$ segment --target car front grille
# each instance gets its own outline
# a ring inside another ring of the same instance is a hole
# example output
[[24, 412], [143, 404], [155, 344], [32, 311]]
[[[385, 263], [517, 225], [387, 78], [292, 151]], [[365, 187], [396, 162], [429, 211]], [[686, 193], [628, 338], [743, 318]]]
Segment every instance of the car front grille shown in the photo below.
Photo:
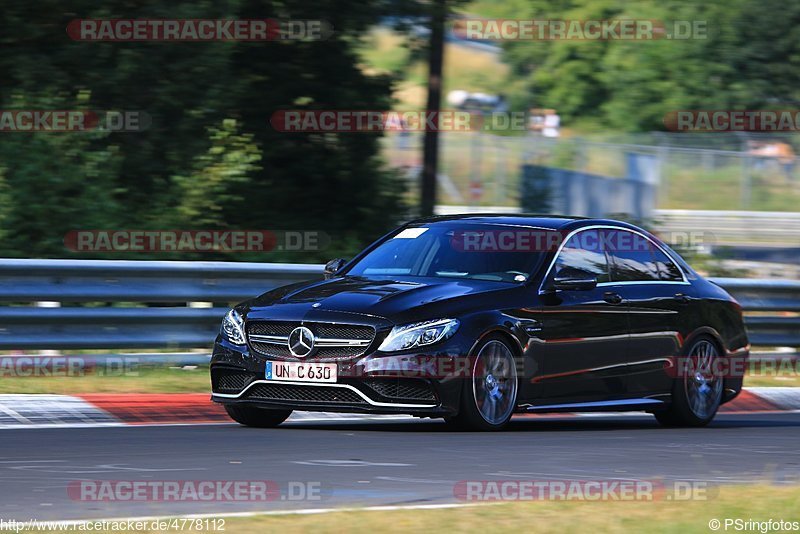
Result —
[[251, 387], [243, 398], [258, 400], [266, 400], [286, 402], [338, 404], [353, 405], [362, 405], [367, 403], [362, 397], [350, 389], [339, 387], [329, 387], [305, 385], [267, 384], [260, 383]]
[[409, 378], [376, 378], [364, 380], [364, 385], [368, 387], [383, 397], [395, 401], [435, 401], [436, 397], [429, 383], [421, 379]]
[[247, 324], [248, 334], [257, 334], [283, 336], [288, 337], [292, 330], [300, 325], [300, 322], [277, 321], [258, 321]]
[[[250, 346], [254, 352], [264, 356], [278, 359], [296, 361], [333, 361], [348, 360], [364, 354], [376, 336], [373, 326], [335, 323], [321, 323], [285, 321], [253, 321], [247, 323], [246, 329]], [[310, 329], [315, 338], [315, 347], [305, 358], [298, 358], [292, 355], [288, 347], [288, 339], [291, 332], [301, 326]]]
[[237, 393], [241, 391], [256, 378], [255, 374], [232, 369], [220, 368], [212, 368], [211, 373], [212, 391], [224, 393]]

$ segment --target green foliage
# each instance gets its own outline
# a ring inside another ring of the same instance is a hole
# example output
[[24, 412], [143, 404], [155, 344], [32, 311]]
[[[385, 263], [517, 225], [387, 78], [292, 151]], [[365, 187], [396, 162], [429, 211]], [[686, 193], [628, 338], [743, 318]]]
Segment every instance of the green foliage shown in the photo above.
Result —
[[[120, 170], [121, 160], [116, 146], [110, 142], [110, 134], [99, 132], [66, 133], [5, 133], [0, 148], [0, 220], [3, 228], [2, 253], [7, 256], [62, 256], [66, 254], [63, 239], [70, 230], [102, 227], [120, 211], [121, 204], [117, 198], [113, 177]], [[81, 94], [75, 99], [51, 99], [13, 95], [14, 106], [19, 109], [80, 109], [86, 98], [86, 94]]]
[[207, 152], [197, 157], [192, 174], [188, 176], [173, 176], [177, 192], [177, 202], [174, 212], [178, 222], [189, 221], [193, 228], [224, 228], [226, 223], [223, 211], [225, 206], [232, 202], [240, 202], [244, 199], [230, 192], [234, 185], [248, 185], [249, 176], [260, 169], [258, 163], [261, 159], [261, 153], [253, 142], [250, 134], [238, 134], [235, 120], [230, 119], [223, 121], [221, 128], [209, 127], [211, 145]]
[[518, 19], [552, 19], [573, 20], [642, 19], [662, 21], [669, 27], [673, 21], [706, 21], [707, 38], [685, 39], [582, 41], [522, 41], [505, 43], [504, 60], [512, 66], [511, 100], [517, 108], [545, 107], [558, 109], [565, 126], [594, 123], [615, 131], [664, 130], [663, 116], [675, 110], [702, 109], [795, 109], [800, 98], [800, 4], [773, 0], [713, 0], [705, 2], [638, 0], [539, 0], [528, 2], [503, 2], [506, 17]]
[[[291, 134], [275, 132], [268, 123], [273, 113], [282, 109], [389, 109], [392, 77], [363, 71], [358, 52], [369, 28], [390, 12], [417, 15], [422, 8], [413, 0], [394, 1], [324, 0], [310, 4], [303, 0], [162, 1], [146, 0], [116, 7], [83, 0], [73, 0], [69, 8], [54, 0], [33, 3], [13, 0], [5, 3], [0, 62], [0, 109], [75, 109], [144, 111], [152, 117], [152, 127], [141, 133], [5, 133], [0, 144], [0, 217], [5, 235], [0, 245], [0, 256], [68, 256], [62, 242], [67, 231], [79, 229], [169, 229], [208, 228], [325, 231], [342, 253], [350, 254], [394, 225], [405, 213], [402, 179], [387, 168], [378, 156], [378, 136], [369, 134]], [[71, 42], [65, 27], [73, 18], [268, 18], [321, 19], [332, 23], [335, 34], [325, 41], [222, 42], [204, 43]], [[284, 256], [287, 261], [312, 262], [326, 260], [328, 251]], [[273, 260], [277, 253], [246, 258]], [[128, 253], [114, 257], [145, 257]]]

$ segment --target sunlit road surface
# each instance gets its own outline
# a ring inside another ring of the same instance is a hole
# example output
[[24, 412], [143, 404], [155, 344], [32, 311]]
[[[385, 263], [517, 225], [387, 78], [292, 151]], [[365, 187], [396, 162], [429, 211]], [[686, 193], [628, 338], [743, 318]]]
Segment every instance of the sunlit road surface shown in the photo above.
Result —
[[[651, 416], [568, 418], [546, 418], [513, 422], [509, 431], [501, 433], [455, 433], [438, 421], [290, 422], [277, 429], [263, 430], [230, 425], [0, 430], [0, 519], [74, 519], [217, 513], [385, 505], [458, 503], [453, 486], [464, 480], [664, 480], [703, 481], [724, 484], [758, 481], [793, 483], [800, 481], [800, 413], [776, 414], [720, 415], [712, 426], [702, 429], [661, 429]], [[178, 502], [125, 502], [77, 498], [67, 493], [68, 484], [80, 480], [195, 481], [268, 480], [283, 488], [291, 482], [320, 489], [313, 498], [280, 498], [267, 502], [182, 501]]]

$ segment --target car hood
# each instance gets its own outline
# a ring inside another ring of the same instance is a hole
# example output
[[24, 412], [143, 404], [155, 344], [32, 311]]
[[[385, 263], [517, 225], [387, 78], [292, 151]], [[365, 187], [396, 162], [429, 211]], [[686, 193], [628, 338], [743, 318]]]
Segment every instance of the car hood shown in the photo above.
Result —
[[443, 313], [448, 316], [458, 314], [482, 301], [487, 292], [507, 292], [519, 286], [512, 284], [476, 280], [429, 278], [399, 279], [370, 279], [358, 277], [342, 277], [323, 281], [290, 285], [266, 293], [246, 303], [246, 311], [249, 318], [272, 318], [311, 319], [307, 316], [316, 312], [337, 312], [366, 315], [396, 321], [426, 319], [428, 314]]

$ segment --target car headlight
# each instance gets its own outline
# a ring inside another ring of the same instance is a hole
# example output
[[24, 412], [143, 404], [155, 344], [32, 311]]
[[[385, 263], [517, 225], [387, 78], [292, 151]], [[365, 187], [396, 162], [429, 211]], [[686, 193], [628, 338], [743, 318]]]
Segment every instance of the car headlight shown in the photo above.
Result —
[[229, 342], [239, 345], [245, 345], [246, 341], [244, 331], [244, 323], [241, 316], [237, 311], [232, 309], [227, 313], [223, 319], [221, 327], [221, 333]]
[[456, 319], [439, 319], [434, 320], [395, 326], [377, 350], [387, 352], [404, 350], [416, 347], [431, 345], [451, 337], [456, 332], [460, 322]]

